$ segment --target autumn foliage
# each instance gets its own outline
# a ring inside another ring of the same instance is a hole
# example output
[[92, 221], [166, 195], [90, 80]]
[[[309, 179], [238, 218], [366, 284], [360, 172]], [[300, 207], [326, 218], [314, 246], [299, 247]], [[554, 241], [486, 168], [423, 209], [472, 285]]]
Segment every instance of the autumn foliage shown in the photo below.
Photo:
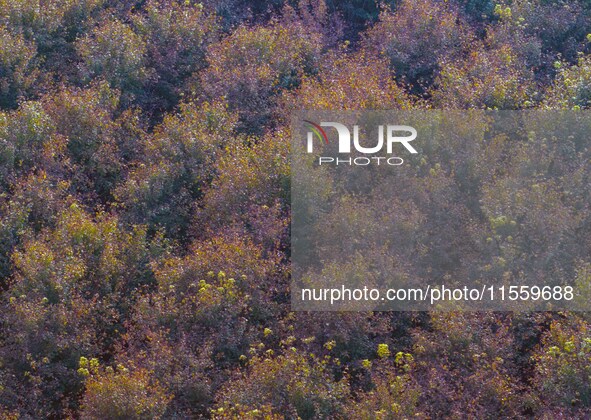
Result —
[[[426, 313], [422, 312], [328, 313], [291, 312], [290, 301], [290, 115], [298, 109], [589, 109], [591, 100], [591, 3], [581, 0], [420, 0], [416, 1], [242, 0], [123, 0], [0, 0], [0, 418], [51, 418], [116, 419], [174, 418], [331, 419], [465, 418], [585, 418], [591, 415], [591, 320], [586, 313]], [[499, 151], [493, 170], [535, 173], [542, 181], [515, 192], [531, 207], [506, 206], [505, 183], [480, 166], [449, 170], [435, 161], [424, 161], [421, 199], [432, 200], [431, 218], [454, 223], [476, 205], [474, 225], [458, 224], [454, 240], [432, 245], [457, 263], [458, 247], [490, 238], [501, 245], [487, 276], [519, 271], [528, 261], [510, 257], [533, 241], [545, 245], [545, 262], [568, 259], [569, 273], [581, 288], [591, 288], [590, 265], [567, 255], [591, 255], [591, 219], [567, 217], [585, 203], [570, 201], [569, 188], [590, 191], [589, 162], [581, 161], [578, 173], [549, 160], [540, 146], [520, 143], [511, 157]], [[452, 177], [462, 178], [464, 188], [472, 188], [486, 178], [489, 186], [476, 204], [455, 201], [448, 188]], [[415, 216], [391, 221], [406, 240], [430, 233]], [[560, 153], [584, 156], [590, 145], [569, 140], [552, 145]], [[559, 187], [542, 179], [548, 174], [578, 174]], [[394, 202], [402, 214], [413, 209], [412, 199]], [[566, 250], [555, 246], [555, 235], [565, 238]], [[444, 264], [436, 275], [446, 276]]]

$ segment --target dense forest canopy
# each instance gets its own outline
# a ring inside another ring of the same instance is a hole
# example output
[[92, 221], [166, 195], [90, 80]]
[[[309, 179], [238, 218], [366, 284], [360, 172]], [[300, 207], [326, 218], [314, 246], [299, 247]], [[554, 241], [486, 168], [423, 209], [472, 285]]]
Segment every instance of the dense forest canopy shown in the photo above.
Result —
[[[586, 0], [391, 0], [380, 3], [370, 0], [181, 0], [0, 0], [0, 414], [6, 419], [71, 418], [101, 419], [160, 418], [454, 418], [585, 417], [591, 414], [591, 321], [587, 313], [292, 312], [290, 304], [290, 207], [289, 150], [291, 113], [301, 109], [585, 109], [591, 106], [591, 3]], [[517, 236], [520, 208], [506, 208], [507, 215], [481, 214], [479, 221], [497, 242], [516, 237], [491, 276], [520, 271], [520, 254], [531, 240], [551, 248], [553, 235], [576, 233], [577, 255], [591, 255], [591, 218], [572, 218], [563, 210], [575, 205], [566, 189], [542, 182], [538, 188], [522, 190], [529, 211], [542, 216], [528, 225], [528, 237]], [[499, 164], [539, 174], [561, 171], [541, 148], [498, 145]], [[424, 161], [429, 197], [452, 223], [464, 214], [447, 194], [448, 171], [434, 160]], [[400, 202], [402, 218], [393, 225], [402, 237], [420, 224], [411, 203]], [[591, 265], [575, 260], [569, 270], [579, 286], [591, 290]], [[566, 184], [591, 195], [588, 165]], [[589, 143], [552, 145], [565, 154], [588, 153]], [[483, 206], [503, 203], [503, 185], [487, 191]]]

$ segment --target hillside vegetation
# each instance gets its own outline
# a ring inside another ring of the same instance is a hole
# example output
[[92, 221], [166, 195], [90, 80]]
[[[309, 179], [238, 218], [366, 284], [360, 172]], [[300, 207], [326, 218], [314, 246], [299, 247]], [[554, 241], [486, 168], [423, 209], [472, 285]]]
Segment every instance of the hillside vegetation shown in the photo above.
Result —
[[[135, 419], [170, 418], [335, 419], [586, 417], [591, 415], [591, 321], [587, 313], [292, 312], [290, 307], [289, 172], [290, 114], [298, 109], [583, 109], [591, 107], [591, 3], [587, 0], [395, 0], [380, 4], [365, 0], [181, 0], [0, 0], [0, 417], [8, 419]], [[520, 192], [529, 209], [508, 208], [506, 217], [489, 217], [484, 210], [479, 221], [498, 241], [515, 240], [490, 274], [518, 273], [529, 240], [549, 247], [548, 262], [560, 259], [569, 250], [551, 248], [556, 234], [568, 239], [577, 255], [591, 255], [591, 216], [588, 207], [581, 218], [569, 217], [569, 191], [544, 184]], [[447, 193], [446, 169], [433, 160], [424, 161], [429, 198], [450, 222], [464, 213]], [[515, 155], [498, 154], [500, 165], [540, 173], [562, 170], [541, 149], [516, 147]], [[583, 287], [591, 288], [591, 265], [575, 260], [568, 273]], [[588, 165], [567, 184], [591, 197]], [[577, 155], [590, 146], [566, 142], [555, 146], [560, 153]], [[485, 206], [503, 202], [502, 187], [483, 198]], [[417, 231], [418, 217], [401, 220], [401, 230]], [[528, 221], [527, 230], [510, 223]], [[454, 244], [435, 244], [453, 252]]]

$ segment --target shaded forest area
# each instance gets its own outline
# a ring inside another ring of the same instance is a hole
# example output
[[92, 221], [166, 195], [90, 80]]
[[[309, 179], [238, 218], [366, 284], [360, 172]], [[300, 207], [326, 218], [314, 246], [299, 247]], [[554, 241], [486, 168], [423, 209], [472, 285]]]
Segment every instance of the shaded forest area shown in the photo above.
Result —
[[[400, 0], [379, 5], [369, 0], [206, 0], [202, 1], [0, 0], [0, 414], [5, 419], [72, 418], [96, 419], [193, 418], [456, 418], [585, 417], [591, 415], [591, 322], [587, 313], [461, 313], [391, 312], [311, 313], [290, 311], [289, 170], [290, 114], [297, 109], [585, 109], [591, 105], [591, 9], [590, 1], [522, 0]], [[527, 196], [531, 211], [554, 216], [568, 195], [562, 190], [541, 190]], [[529, 227], [533, 240], [551, 241], [552, 234], [571, 228], [564, 214]], [[579, 231], [581, 254], [591, 254], [591, 220], [577, 220]], [[503, 214], [487, 222], [505, 240], [513, 218]], [[520, 155], [535, 172], [552, 166], [540, 155]], [[424, 164], [436, 183], [451, 175], [428, 158]], [[574, 270], [580, 285], [591, 284], [591, 267], [581, 263]], [[519, 247], [513, 259], [506, 259], [499, 274], [519, 270]], [[432, 199], [446, 202], [445, 189], [434, 190]], [[576, 180], [582, 189], [590, 189], [588, 176]]]

